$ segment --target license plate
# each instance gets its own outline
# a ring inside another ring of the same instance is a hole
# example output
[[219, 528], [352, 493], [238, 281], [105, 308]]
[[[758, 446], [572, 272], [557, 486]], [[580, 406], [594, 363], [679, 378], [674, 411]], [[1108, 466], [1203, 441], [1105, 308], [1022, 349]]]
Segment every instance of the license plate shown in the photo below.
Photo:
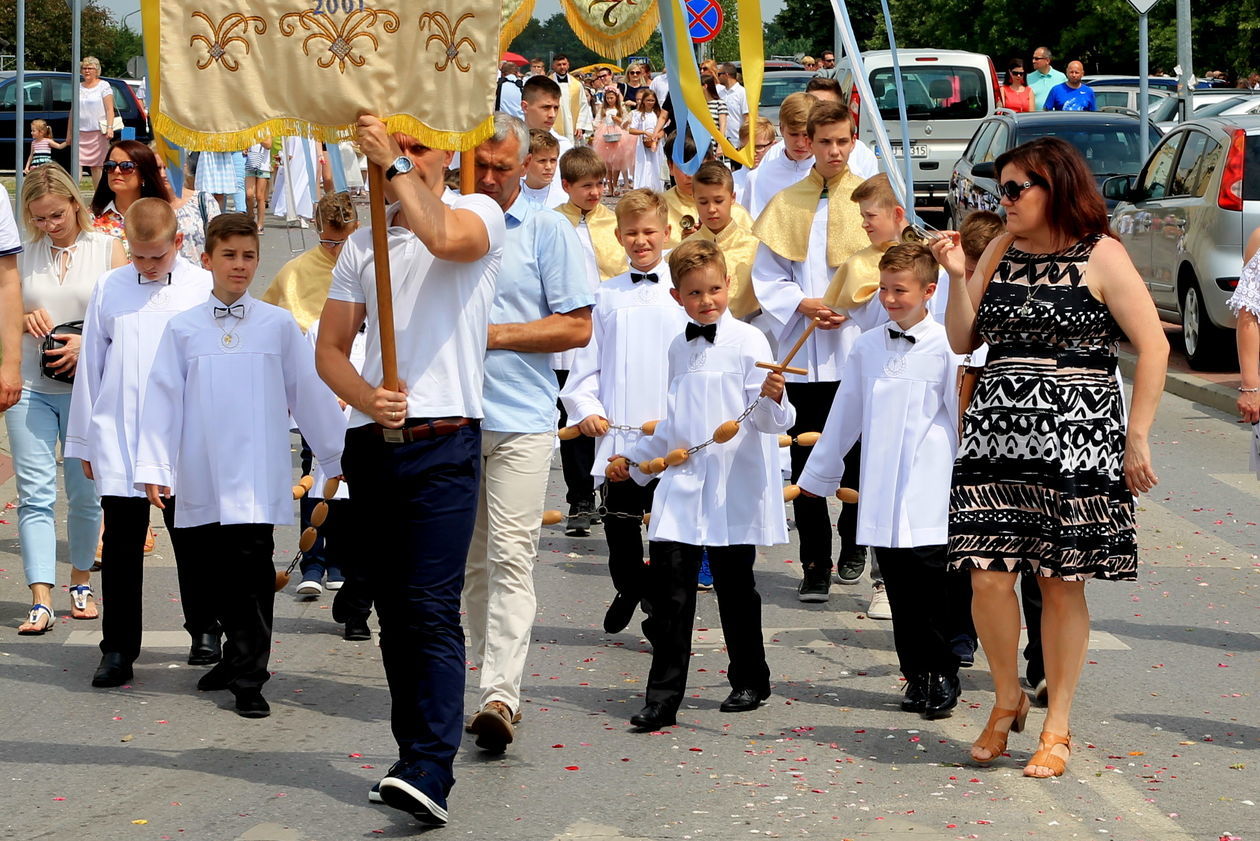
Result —
[[[912, 159], [917, 158], [928, 158], [928, 146], [919, 144], [912, 144], [910, 147], [910, 154]], [[893, 157], [899, 159], [904, 156], [903, 147], [898, 144], [893, 144], [892, 149]]]

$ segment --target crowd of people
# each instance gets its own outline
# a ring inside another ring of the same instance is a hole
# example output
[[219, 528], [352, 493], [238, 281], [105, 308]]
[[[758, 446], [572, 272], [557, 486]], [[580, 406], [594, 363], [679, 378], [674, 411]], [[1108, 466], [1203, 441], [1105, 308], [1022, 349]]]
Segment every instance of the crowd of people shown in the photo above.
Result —
[[[297, 426], [313, 491], [300, 509], [321, 540], [304, 555], [298, 597], [336, 591], [331, 614], [349, 640], [370, 639], [369, 614], [376, 610], [399, 759], [368, 795], [432, 825], [446, 824], [455, 756], [465, 731], [488, 753], [508, 751], [522, 723], [522, 685], [536, 607], [533, 574], [557, 435], [571, 537], [606, 542], [611, 589], [603, 630], [621, 634], [639, 614], [652, 654], [642, 706], [629, 723], [645, 733], [674, 725], [684, 695], [698, 590], [713, 588], [729, 658], [723, 713], [755, 711], [773, 692], [755, 571], [758, 546], [799, 543], [801, 603], [825, 604], [833, 586], [873, 581], [869, 617], [891, 620], [907, 714], [950, 716], [979, 642], [988, 659], [996, 699], [969, 758], [999, 763], [1037, 701], [1047, 708], [1025, 776], [1061, 776], [1072, 756], [1072, 710], [1090, 633], [1085, 582], [1137, 577], [1134, 498], [1157, 483], [1148, 441], [1169, 352], [1150, 295], [1109, 227], [1105, 205], [1080, 154], [1050, 137], [1010, 149], [995, 162], [1006, 218], [979, 212], [943, 236], [918, 227], [860, 140], [826, 53], [818, 76], [781, 105], [779, 125], [750, 120], [733, 65], [707, 64], [704, 83], [719, 132], [756, 152], [752, 165], [735, 168], [707, 138], [676, 137], [667, 78], [636, 64], [620, 83], [604, 71], [596, 103], [561, 58], [520, 82], [506, 65], [492, 135], [474, 150], [474, 193], [451, 189], [452, 156], [363, 115], [352, 152], [384, 170], [397, 370], [387, 381], [373, 263], [379, 255], [347, 192], [329, 191], [309, 209], [320, 240], [254, 297], [264, 190], [229, 213], [197, 191], [174, 198], [160, 162], [144, 144], [114, 142], [90, 208], [56, 163], [33, 168], [17, 201], [26, 236], [0, 201], [0, 389], [18, 477], [20, 542], [33, 606], [17, 632], [37, 636], [54, 630], [56, 446], [63, 446], [73, 618], [102, 618], [101, 658], [90, 681], [102, 689], [133, 681], [142, 646], [143, 562], [151, 506], [161, 509], [174, 549], [191, 663], [210, 666], [195, 688], [230, 692], [241, 717], [265, 718], [275, 584], [273, 528], [293, 522], [290, 424]], [[1241, 411], [1259, 417], [1255, 316], [1251, 316]], [[1138, 355], [1127, 408], [1116, 373], [1116, 343], [1123, 332]], [[1260, 312], [1260, 258], [1251, 260], [1235, 299], [1244, 313]], [[106, 610], [97, 611], [90, 581], [98, 541]], [[254, 150], [240, 156], [255, 186], [270, 173]], [[1022, 608], [1029, 633], [1021, 686], [1018, 646]], [[305, 153], [280, 140], [284, 169]], [[465, 717], [463, 698], [471, 674], [477, 706]], [[359, 534], [375, 535], [372, 554], [352, 546]]]

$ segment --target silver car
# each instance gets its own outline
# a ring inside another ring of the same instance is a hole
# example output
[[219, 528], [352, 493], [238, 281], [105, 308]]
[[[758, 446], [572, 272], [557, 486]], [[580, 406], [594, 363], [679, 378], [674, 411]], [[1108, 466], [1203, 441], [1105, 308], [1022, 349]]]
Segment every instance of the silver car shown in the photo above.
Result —
[[1122, 176], [1106, 180], [1103, 194], [1117, 201], [1111, 223], [1146, 283], [1163, 319], [1181, 323], [1189, 362], [1195, 368], [1215, 367], [1229, 360], [1234, 349], [1235, 319], [1226, 302], [1238, 284], [1243, 261], [1243, 247], [1250, 232], [1260, 225], [1260, 115], [1200, 118], [1177, 126], [1161, 139], [1137, 176]]

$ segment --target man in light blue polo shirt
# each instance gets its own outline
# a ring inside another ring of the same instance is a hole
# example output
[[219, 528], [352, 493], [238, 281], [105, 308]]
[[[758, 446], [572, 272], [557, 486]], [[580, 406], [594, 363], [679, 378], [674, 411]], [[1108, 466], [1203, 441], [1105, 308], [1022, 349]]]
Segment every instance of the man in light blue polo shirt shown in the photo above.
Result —
[[495, 200], [504, 211], [507, 234], [488, 327], [483, 402], [481, 480], [477, 518], [466, 567], [463, 601], [470, 642], [468, 657], [480, 681], [480, 701], [465, 729], [475, 734], [477, 747], [500, 754], [514, 738], [514, 724], [520, 720], [520, 687], [536, 606], [532, 574], [541, 527], [544, 499], [555, 440], [557, 385], [550, 354], [587, 345], [591, 335], [591, 310], [594, 300], [588, 281], [582, 247], [573, 226], [562, 216], [522, 196], [520, 186], [529, 157], [529, 135], [523, 120], [501, 113], [495, 115], [495, 134], [475, 150], [477, 192]]
[[1045, 101], [1051, 89], [1058, 85], [1067, 81], [1066, 74], [1051, 67], [1052, 53], [1048, 47], [1042, 46], [1036, 48], [1033, 52], [1033, 71], [1027, 75], [1027, 83], [1033, 91], [1034, 97], [1034, 110], [1043, 110]]

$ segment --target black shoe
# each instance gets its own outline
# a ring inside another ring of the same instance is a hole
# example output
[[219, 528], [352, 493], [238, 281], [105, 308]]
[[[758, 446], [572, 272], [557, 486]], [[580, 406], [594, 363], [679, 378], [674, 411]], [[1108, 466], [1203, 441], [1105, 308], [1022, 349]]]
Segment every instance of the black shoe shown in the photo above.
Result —
[[236, 694], [235, 709], [238, 715], [248, 718], [264, 718], [269, 716], [271, 711], [268, 703], [258, 689], [247, 689]]
[[409, 813], [420, 823], [430, 826], [445, 826], [448, 822], [449, 816], [445, 799], [427, 794], [419, 788], [411, 781], [401, 777], [387, 776], [379, 783], [379, 792], [384, 803], [389, 806]]
[[720, 711], [726, 713], [735, 713], [756, 710], [771, 694], [769, 687], [761, 689], [734, 689], [720, 705]]
[[375, 804], [383, 804], [384, 801], [380, 791], [380, 780], [377, 783], [373, 784], [368, 793], [368, 802]]
[[567, 519], [565, 532], [566, 536], [579, 537], [590, 537], [591, 517], [591, 512], [588, 506], [571, 505]]
[[965, 635], [961, 635], [954, 638], [951, 644], [952, 653], [959, 659], [959, 668], [970, 668], [974, 666], [976, 645], [977, 643], [975, 638]]
[[960, 691], [960, 682], [956, 673], [947, 675], [934, 674], [929, 679], [927, 702], [924, 712], [925, 717], [930, 720], [949, 716], [958, 702]]
[[345, 625], [343, 637], [348, 641], [365, 641], [371, 639], [371, 633], [366, 618], [362, 617], [350, 617], [345, 620]]
[[829, 561], [804, 565], [804, 575], [798, 590], [798, 601], [809, 603], [819, 603], [829, 601], [831, 570]]
[[221, 637], [219, 633], [206, 633], [195, 635], [192, 640], [187, 661], [188, 665], [198, 666], [211, 665], [220, 662], [222, 655]]
[[110, 652], [103, 655], [91, 681], [91, 686], [99, 688], [110, 688], [120, 686], [133, 679], [133, 672], [132, 663], [119, 653]]
[[926, 709], [929, 693], [929, 674], [912, 674], [906, 677], [906, 683], [904, 688], [905, 694], [900, 704], [902, 710], [908, 712], [923, 713]]
[[867, 547], [858, 547], [853, 550], [841, 554], [837, 562], [834, 578], [835, 583], [849, 585], [855, 585], [859, 583], [867, 563]]
[[650, 702], [641, 711], [630, 719], [630, 724], [639, 730], [652, 731], [676, 724], [676, 711], [666, 709], [661, 703]]
[[627, 627], [632, 619], [638, 606], [638, 600], [621, 593], [617, 593], [609, 607], [604, 618], [603, 625], [605, 631], [610, 634], [619, 633]]
[[197, 681], [197, 689], [204, 692], [224, 690], [228, 688], [232, 678], [224, 664], [220, 662]]

